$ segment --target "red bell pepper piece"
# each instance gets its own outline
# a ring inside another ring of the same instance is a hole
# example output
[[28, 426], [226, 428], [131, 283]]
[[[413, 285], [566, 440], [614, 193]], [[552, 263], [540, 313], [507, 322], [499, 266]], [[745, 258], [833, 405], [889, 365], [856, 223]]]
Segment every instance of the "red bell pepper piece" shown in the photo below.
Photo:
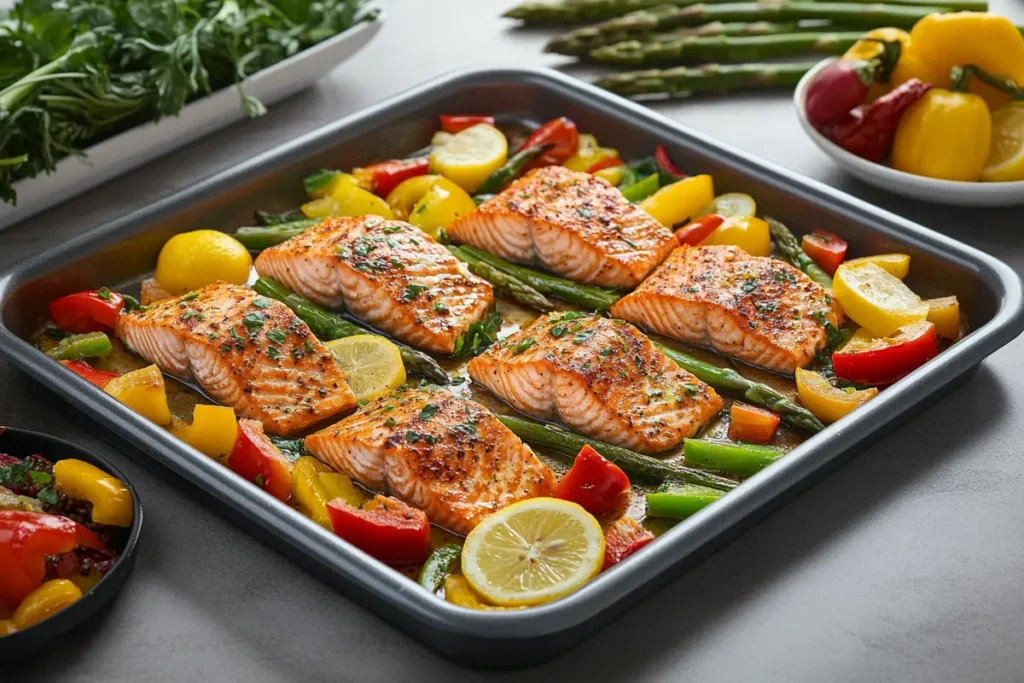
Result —
[[899, 123], [904, 113], [933, 86], [916, 78], [909, 80], [867, 105], [853, 110], [841, 121], [835, 124], [831, 131], [831, 139], [842, 148], [860, 157], [878, 163], [882, 161], [888, 153], [891, 146]]
[[265, 434], [262, 423], [253, 419], [239, 419], [238, 424], [238, 434], [233, 448], [228, 458], [228, 467], [246, 479], [253, 482], [279, 500], [287, 501], [290, 496], [292, 485], [292, 465]]
[[395, 565], [413, 564], [424, 561], [430, 553], [430, 527], [425, 513], [394, 498], [377, 495], [373, 501], [368, 502], [364, 508], [356, 508], [340, 498], [327, 502], [327, 511], [335, 534], [372, 556], [388, 564]]
[[936, 356], [938, 352], [937, 337], [934, 324], [922, 320], [902, 327], [889, 337], [877, 338], [859, 332], [841, 349], [833, 353], [833, 364], [836, 377], [860, 384], [879, 385], [891, 384]]
[[625, 510], [631, 485], [627, 475], [617, 466], [606, 459], [590, 446], [586, 444], [578, 454], [572, 467], [560, 480], [555, 493], [555, 497], [577, 503], [597, 518], [606, 516], [613, 512]]
[[450, 134], [454, 134], [472, 126], [483, 123], [493, 126], [495, 125], [495, 119], [490, 116], [462, 115], [440, 115], [440, 121], [442, 130]]
[[534, 131], [519, 148], [516, 152], [520, 152], [527, 148], [542, 145], [549, 145], [545, 151], [526, 168], [531, 169], [547, 166], [561, 164], [576, 154], [578, 147], [578, 131], [574, 122], [565, 117], [559, 117], [544, 124]]
[[94, 368], [84, 361], [78, 360], [76, 361], [60, 361], [60, 363], [70, 370], [79, 375], [91, 383], [102, 388], [110, 381], [119, 375], [116, 373], [104, 371]]
[[655, 152], [655, 160], [657, 165], [662, 171], [679, 179], [687, 178], [687, 174], [680, 170], [674, 163], [669, 156], [666, 149], [661, 145], [657, 145]]
[[11, 611], [15, 610], [24, 598], [43, 583], [46, 573], [45, 556], [71, 552], [77, 545], [95, 549], [104, 549], [103, 545], [93, 532], [71, 519], [56, 515], [20, 510], [0, 510], [0, 605]]
[[593, 174], [600, 170], [616, 166], [623, 165], [622, 159], [617, 157], [610, 157], [597, 162], [586, 170], [587, 173]]
[[780, 416], [772, 411], [739, 402], [734, 402], [731, 407], [728, 434], [729, 438], [733, 440], [759, 444], [764, 444], [770, 442], [780, 422]]
[[655, 535], [630, 517], [624, 515], [607, 528], [605, 536], [606, 550], [602, 571], [607, 569], [633, 554], [654, 540]]
[[834, 274], [845, 258], [848, 248], [848, 243], [840, 237], [825, 231], [819, 230], [811, 234], [803, 235], [801, 248], [824, 270], [830, 275]]
[[66, 332], [78, 334], [97, 331], [108, 331], [114, 329], [117, 318], [124, 306], [123, 296], [104, 288], [97, 290], [89, 290], [65, 296], [52, 301], [49, 306], [51, 317], [58, 328]]
[[718, 214], [710, 214], [698, 217], [675, 232], [679, 245], [685, 245], [696, 246], [706, 239], [719, 227], [724, 223], [725, 218]]
[[371, 191], [380, 196], [385, 197], [403, 181], [413, 177], [427, 174], [429, 169], [429, 160], [424, 157], [404, 160], [391, 160], [370, 165], [366, 167], [354, 169], [353, 175], [370, 186]]

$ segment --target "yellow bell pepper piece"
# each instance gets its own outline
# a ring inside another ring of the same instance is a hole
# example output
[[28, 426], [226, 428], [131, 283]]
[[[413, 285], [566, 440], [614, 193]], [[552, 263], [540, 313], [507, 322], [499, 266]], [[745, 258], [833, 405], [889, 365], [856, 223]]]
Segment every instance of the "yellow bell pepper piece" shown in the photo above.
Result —
[[65, 579], [55, 579], [44, 583], [22, 600], [11, 620], [16, 629], [21, 630], [33, 625], [64, 609], [81, 598], [82, 594], [78, 587], [70, 581]]
[[360, 507], [366, 499], [365, 495], [358, 489], [346, 475], [336, 472], [312, 456], [301, 456], [293, 466], [293, 480], [292, 497], [298, 504], [301, 511], [322, 526], [330, 530], [331, 526], [330, 518], [326, 507], [328, 502], [340, 497], [355, 507]]
[[165, 426], [171, 422], [171, 416], [167, 401], [167, 394], [163, 376], [155, 364], [127, 373], [111, 380], [104, 386], [104, 391], [125, 405], [158, 425]]
[[413, 208], [423, 197], [443, 176], [432, 174], [411, 177], [401, 183], [387, 195], [386, 201], [394, 213], [395, 219], [406, 220]]
[[934, 88], [926, 93], [905, 112], [897, 128], [891, 154], [891, 165], [898, 170], [922, 176], [955, 181], [979, 182], [988, 162], [991, 140], [991, 120], [989, 108], [984, 99], [977, 95]]
[[799, 399], [803, 406], [824, 423], [834, 423], [859, 406], [878, 395], [878, 389], [873, 387], [862, 390], [850, 391], [833, 387], [826, 378], [816, 372], [798, 368], [795, 373]]
[[939, 336], [950, 339], [957, 339], [960, 335], [960, 308], [956, 296], [949, 296], [924, 301], [928, 308], [927, 321], [933, 324]]
[[710, 235], [700, 243], [701, 246], [710, 245], [736, 245], [753, 256], [769, 257], [771, 253], [771, 243], [770, 228], [766, 221], [752, 216], [728, 218]]
[[8, 619], [0, 620], [0, 638], [14, 633], [17, 631], [17, 627], [15, 626], [13, 621]]
[[431, 171], [445, 176], [470, 193], [474, 192], [490, 174], [506, 163], [508, 152], [507, 141], [503, 133], [493, 126], [481, 123], [465, 129], [457, 133], [443, 146], [435, 147], [430, 156], [429, 161]]
[[686, 178], [666, 186], [640, 202], [638, 206], [668, 228], [684, 222], [696, 215], [715, 198], [713, 180], [711, 176], [706, 174]]
[[878, 254], [846, 260], [844, 264], [852, 267], [869, 263], [873, 263], [902, 281], [909, 274], [910, 262], [910, 256], [906, 254], [894, 253], [888, 253], [886, 254]]
[[587, 171], [595, 164], [610, 158], [619, 158], [617, 149], [600, 147], [595, 136], [583, 133], [579, 138], [577, 153], [564, 162], [563, 166], [571, 170], [583, 172]]
[[319, 218], [353, 216], [377, 215], [392, 220], [394, 216], [386, 201], [359, 186], [353, 181], [343, 181], [337, 183], [332, 194], [308, 202], [301, 207], [303, 214], [308, 218]]
[[237, 436], [238, 428], [237, 421], [233, 408], [221, 406], [199, 404], [194, 407], [192, 423], [182, 431], [181, 438], [202, 453], [225, 464], [234, 446]]
[[[987, 12], [957, 12], [946, 14], [931, 14], [918, 21], [910, 32], [910, 46], [906, 54], [927, 64], [932, 77], [923, 79], [940, 87], [948, 87], [950, 70], [955, 66], [974, 65], [990, 73], [1002, 75], [1024, 85], [1024, 37], [1008, 18]], [[968, 89], [982, 97], [992, 107], [1007, 103], [1010, 97], [973, 78]]]
[[354, 507], [360, 507], [366, 503], [367, 497], [352, 481], [347, 475], [338, 472], [328, 471], [319, 475], [320, 484], [327, 496], [328, 501], [340, 498]]
[[441, 229], [446, 228], [457, 219], [472, 212], [477, 206], [468, 193], [457, 184], [446, 178], [441, 178], [433, 184], [422, 198], [415, 204], [408, 218], [409, 223], [419, 228], [432, 237], [438, 237]]
[[843, 264], [837, 269], [833, 284], [833, 294], [847, 317], [877, 336], [884, 337], [890, 335], [902, 326], [927, 319], [928, 306], [899, 279], [873, 263], [857, 265]]
[[123, 482], [91, 464], [77, 459], [66, 459], [55, 462], [53, 468], [54, 479], [58, 487], [70, 497], [83, 499], [92, 503], [92, 522], [122, 527], [130, 527], [133, 517], [133, 507], [131, 493]]
[[76, 572], [69, 580], [76, 585], [83, 594], [93, 587], [102, 579], [102, 575], [97, 570], [93, 569], [88, 574], [84, 575]]
[[620, 165], [604, 168], [597, 171], [594, 175], [602, 178], [607, 181], [612, 185], [616, 187], [621, 183], [624, 165]]
[[[875, 41], [898, 42], [901, 47], [901, 59], [897, 63], [896, 70], [903, 62], [903, 58], [909, 49], [910, 41], [910, 34], [906, 31], [898, 28], [888, 27], [873, 29], [866, 33], [862, 39], [858, 41], [842, 56], [842, 60], [870, 60], [881, 54], [884, 45]], [[889, 83], [872, 83], [869, 88], [866, 100], [871, 101], [890, 91], [896, 83], [896, 74], [894, 70]]]
[[521, 607], [506, 607], [491, 605], [482, 602], [470, 586], [468, 582], [462, 575], [450, 575], [445, 578], [444, 584], [445, 598], [450, 603], [469, 609], [489, 611], [503, 611], [513, 609], [524, 609]]

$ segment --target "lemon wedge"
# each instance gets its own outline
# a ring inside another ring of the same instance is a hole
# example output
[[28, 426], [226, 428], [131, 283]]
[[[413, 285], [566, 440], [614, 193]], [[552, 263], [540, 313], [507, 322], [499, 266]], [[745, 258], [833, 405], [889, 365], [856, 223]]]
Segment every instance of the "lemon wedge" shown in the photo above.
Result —
[[342, 371], [349, 386], [357, 400], [369, 400], [388, 393], [406, 382], [406, 374], [399, 350], [395, 344], [380, 336], [367, 334], [351, 336], [327, 342], [325, 346], [333, 355]]
[[995, 182], [1024, 181], [1024, 103], [1015, 102], [992, 112], [992, 144], [988, 164], [981, 177], [982, 181]]
[[442, 146], [435, 147], [429, 158], [431, 172], [440, 174], [451, 180], [467, 192], [472, 194], [490, 175], [507, 161], [508, 147], [507, 140], [502, 132], [493, 126], [481, 123], [465, 129], [456, 134]]
[[466, 538], [461, 559], [463, 574], [473, 589], [487, 601], [503, 606], [534, 605], [550, 601], [576, 590], [596, 575], [603, 565], [605, 550], [604, 534], [598, 521], [580, 506], [572, 502], [551, 498], [535, 498], [513, 504], [486, 517]]

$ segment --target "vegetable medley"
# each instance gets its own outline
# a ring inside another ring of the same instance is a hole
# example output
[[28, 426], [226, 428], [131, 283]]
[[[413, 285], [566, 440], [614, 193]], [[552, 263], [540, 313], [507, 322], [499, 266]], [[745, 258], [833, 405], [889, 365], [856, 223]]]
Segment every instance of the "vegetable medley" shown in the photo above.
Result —
[[80, 598], [112, 569], [124, 544], [126, 530], [133, 521], [132, 495], [122, 482], [89, 463], [75, 459], [51, 461], [39, 454], [22, 459], [0, 453], [0, 637], [25, 629], [62, 610]]
[[104, 288], [65, 296], [50, 303], [53, 326], [37, 339], [41, 349], [89, 382], [358, 548], [416, 578], [423, 588], [454, 604], [481, 610], [516, 609], [557, 599], [640, 550], [664, 530], [714, 502], [811, 435], [843, 417], [932, 358], [964, 332], [956, 296], [924, 300], [907, 285], [910, 254], [855, 254], [842, 236], [816, 229], [798, 239], [783, 222], [758, 213], [756, 198], [738, 191], [718, 192], [711, 175], [693, 174], [659, 145], [650, 158], [629, 161], [563, 116], [528, 132], [481, 115], [445, 115], [429, 147], [413, 155], [346, 171], [322, 169], [305, 179], [308, 202], [286, 215], [256, 211], [257, 224], [226, 233], [208, 230], [179, 234], [165, 244], [139, 299]]

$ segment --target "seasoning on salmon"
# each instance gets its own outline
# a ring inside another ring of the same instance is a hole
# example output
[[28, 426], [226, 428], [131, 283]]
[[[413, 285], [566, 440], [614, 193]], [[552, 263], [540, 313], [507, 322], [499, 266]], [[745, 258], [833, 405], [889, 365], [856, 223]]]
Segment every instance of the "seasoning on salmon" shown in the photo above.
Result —
[[471, 531], [485, 516], [520, 500], [553, 494], [556, 486], [554, 474], [525, 444], [480, 404], [456, 397], [445, 390], [405, 389], [375, 400], [335, 424], [305, 438], [305, 447], [316, 457], [371, 490], [386, 492], [426, 512], [432, 522], [463, 535]]
[[478, 247], [506, 259], [526, 264], [538, 264], [559, 275], [578, 282], [608, 287], [633, 287], [642, 281], [677, 245], [673, 233], [641, 209], [629, 203], [620, 191], [601, 178], [584, 172], [575, 172], [560, 166], [549, 166], [530, 172], [468, 215], [457, 220], [448, 228], [448, 235], [454, 241]]
[[187, 381], [194, 380], [214, 401], [234, 408], [238, 416], [260, 420], [267, 432], [278, 435], [289, 435], [355, 408], [356, 402], [332, 356], [285, 304], [258, 295], [249, 288], [220, 282], [180, 297], [168, 299], [136, 311], [123, 313], [117, 318], [116, 334], [130, 349], [165, 372]]
[[328, 308], [345, 308], [355, 316], [402, 341], [427, 351], [445, 354], [453, 353], [460, 337], [468, 332], [472, 325], [484, 319], [494, 304], [493, 288], [488, 282], [467, 272], [459, 261], [429, 236], [407, 223], [374, 216], [330, 218], [297, 236], [261, 252], [254, 265], [261, 275], [272, 276], [296, 292]]
[[826, 323], [837, 326], [841, 320], [838, 305], [824, 288], [790, 265], [778, 259], [751, 256], [735, 245], [679, 248], [639, 287], [612, 306], [613, 316], [628, 320], [651, 331], [703, 346], [754, 365], [790, 375], [796, 368], [806, 366], [827, 343]]
[[558, 420], [577, 433], [644, 453], [661, 453], [680, 444], [684, 438], [694, 436], [724, 405], [715, 391], [668, 359], [643, 333], [624, 321], [570, 312], [549, 314], [493, 347], [467, 365], [472, 379], [526, 414], [545, 420]]

